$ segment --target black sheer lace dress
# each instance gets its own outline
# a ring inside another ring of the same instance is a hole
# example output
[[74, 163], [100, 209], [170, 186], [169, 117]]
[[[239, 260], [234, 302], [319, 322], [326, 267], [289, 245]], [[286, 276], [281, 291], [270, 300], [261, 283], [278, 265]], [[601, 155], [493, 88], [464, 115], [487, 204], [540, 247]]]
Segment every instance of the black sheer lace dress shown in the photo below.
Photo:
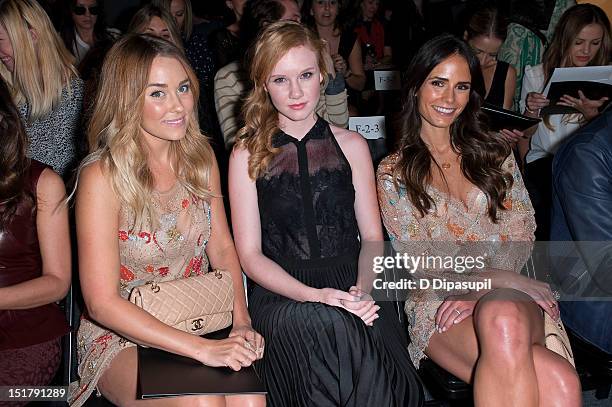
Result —
[[[422, 391], [402, 338], [397, 316], [382, 309], [373, 327], [366, 326], [361, 319], [343, 309], [319, 303], [300, 303], [273, 293], [256, 284], [249, 295], [249, 306], [254, 326], [266, 339], [265, 357], [255, 367], [268, 387], [268, 406], [417, 406], [421, 404]], [[347, 290], [356, 283], [359, 250], [358, 229], [354, 211], [355, 192], [352, 183], [351, 169], [328, 125], [323, 119], [319, 118], [314, 126], [301, 141], [280, 131], [272, 143], [281, 150], [271, 161], [265, 174], [256, 181], [262, 233], [262, 249], [264, 254], [284, 268], [293, 277], [312, 287]]]

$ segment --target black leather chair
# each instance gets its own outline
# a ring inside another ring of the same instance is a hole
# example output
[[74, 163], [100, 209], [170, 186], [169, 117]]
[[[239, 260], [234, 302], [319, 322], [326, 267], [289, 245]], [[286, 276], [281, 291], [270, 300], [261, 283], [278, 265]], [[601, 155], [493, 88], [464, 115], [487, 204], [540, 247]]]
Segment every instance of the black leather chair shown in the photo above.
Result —
[[472, 395], [472, 387], [468, 384], [443, 369], [430, 359], [425, 359], [421, 361], [418, 373], [427, 389], [430, 393], [434, 400], [427, 405], [434, 406], [463, 407], [473, 406]]

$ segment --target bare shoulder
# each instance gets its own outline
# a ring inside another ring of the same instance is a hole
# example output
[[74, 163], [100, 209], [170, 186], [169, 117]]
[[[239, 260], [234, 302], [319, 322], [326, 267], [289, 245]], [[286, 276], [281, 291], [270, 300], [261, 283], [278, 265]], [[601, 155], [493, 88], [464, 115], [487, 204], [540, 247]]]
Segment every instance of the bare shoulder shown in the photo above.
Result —
[[92, 184], [96, 186], [102, 186], [106, 184], [110, 185], [109, 180], [107, 180], [103, 170], [102, 165], [99, 161], [95, 161], [82, 167], [80, 170], [78, 178], [78, 185], [81, 187], [88, 186]]
[[89, 196], [96, 200], [100, 200], [107, 203], [117, 203], [118, 201], [117, 197], [111, 185], [111, 182], [108, 175], [104, 170], [100, 161], [95, 161], [81, 168], [78, 179], [77, 196], [77, 200], [82, 197]]
[[240, 162], [244, 161], [248, 161], [248, 159], [250, 155], [249, 151], [243, 143], [238, 142], [236, 143], [235, 143], [230, 155], [230, 159], [233, 161], [235, 160]]
[[40, 175], [36, 188], [37, 200], [39, 204], [52, 203], [58, 203], [65, 199], [66, 192], [64, 182], [60, 176], [50, 168], [45, 168]]
[[359, 133], [343, 128], [338, 127], [330, 124], [330, 128], [340, 147], [349, 160], [354, 157], [361, 157], [365, 154], [370, 157], [369, 149], [366, 141]]

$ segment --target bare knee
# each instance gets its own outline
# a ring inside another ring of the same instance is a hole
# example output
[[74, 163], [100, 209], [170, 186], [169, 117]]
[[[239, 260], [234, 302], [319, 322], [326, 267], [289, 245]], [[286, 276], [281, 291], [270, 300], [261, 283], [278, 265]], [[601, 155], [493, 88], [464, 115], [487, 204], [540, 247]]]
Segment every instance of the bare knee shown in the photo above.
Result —
[[514, 359], [516, 355], [522, 351], [527, 353], [531, 344], [531, 334], [529, 328], [529, 321], [521, 304], [515, 301], [507, 300], [488, 300], [481, 303], [478, 307], [474, 317], [476, 331], [483, 354], [491, 351], [500, 357]]
[[226, 401], [226, 397], [220, 396], [208, 396], [206, 397], [198, 397], [198, 402], [197, 407], [225, 407], [229, 405]]
[[266, 397], [263, 395], [235, 395], [233, 396], [226, 396], [226, 407], [266, 407]]
[[173, 400], [172, 406], [183, 407], [226, 407], [225, 398], [222, 396], [186, 396], [184, 397], [178, 397], [171, 399], [166, 399], [166, 403], [168, 403], [163, 406], [170, 406], [169, 400]]

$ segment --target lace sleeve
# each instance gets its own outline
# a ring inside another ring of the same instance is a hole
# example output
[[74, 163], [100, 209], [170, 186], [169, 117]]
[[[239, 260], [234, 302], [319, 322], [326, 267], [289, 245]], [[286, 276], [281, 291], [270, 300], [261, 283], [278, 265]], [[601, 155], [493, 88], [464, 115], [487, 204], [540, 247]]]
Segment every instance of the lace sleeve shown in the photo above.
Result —
[[520, 241], [523, 242], [534, 242], [535, 223], [534, 212], [529, 195], [523, 182], [521, 174], [512, 154], [505, 160], [504, 168], [513, 175], [513, 184], [510, 192], [510, 196], [505, 200], [504, 205], [507, 209], [501, 216], [503, 221], [507, 226], [508, 236], [508, 240], [514, 242]]
[[513, 175], [513, 184], [511, 190], [504, 203], [505, 210], [499, 214], [499, 221], [501, 241], [498, 249], [488, 265], [493, 268], [518, 272], [520, 271], [531, 254], [534, 238], [535, 225], [534, 211], [527, 191], [524, 185], [518, 166], [515, 162], [514, 158], [511, 154], [503, 165], [504, 169]]
[[405, 191], [398, 191], [392, 179], [392, 171], [393, 155], [382, 162], [381, 163], [377, 172], [377, 184], [379, 204], [383, 223], [389, 236], [393, 242], [407, 242], [411, 240], [418, 240], [419, 226], [411, 209], [412, 205], [408, 202]]

